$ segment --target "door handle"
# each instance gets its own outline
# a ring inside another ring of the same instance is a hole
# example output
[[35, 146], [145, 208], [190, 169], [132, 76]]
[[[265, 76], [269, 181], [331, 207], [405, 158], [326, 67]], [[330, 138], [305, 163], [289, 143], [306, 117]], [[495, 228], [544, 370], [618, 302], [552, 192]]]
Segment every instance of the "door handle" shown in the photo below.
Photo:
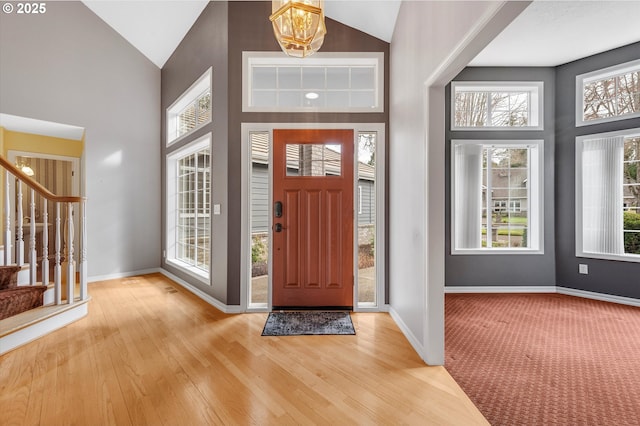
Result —
[[274, 231], [276, 232], [280, 232], [285, 229], [282, 225], [281, 223], [275, 223], [274, 227]]

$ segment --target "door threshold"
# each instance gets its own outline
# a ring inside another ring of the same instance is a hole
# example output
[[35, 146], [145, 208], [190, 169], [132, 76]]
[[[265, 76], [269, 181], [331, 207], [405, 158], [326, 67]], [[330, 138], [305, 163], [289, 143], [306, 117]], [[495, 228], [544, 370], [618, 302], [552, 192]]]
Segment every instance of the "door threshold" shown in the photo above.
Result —
[[304, 311], [308, 310], [321, 311], [353, 311], [353, 306], [273, 306], [271, 311]]

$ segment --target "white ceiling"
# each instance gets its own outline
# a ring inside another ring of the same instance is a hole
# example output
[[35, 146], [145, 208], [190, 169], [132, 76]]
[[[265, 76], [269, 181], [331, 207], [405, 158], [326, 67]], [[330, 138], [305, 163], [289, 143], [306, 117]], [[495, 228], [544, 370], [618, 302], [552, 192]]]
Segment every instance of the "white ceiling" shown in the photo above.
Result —
[[161, 69], [177, 47], [207, 4], [208, 0], [154, 1], [137, 1], [101, 0], [99, 1], [83, 1], [84, 4], [141, 52]]
[[628, 44], [640, 41], [640, 1], [545, 1], [539, 0], [534, 2], [526, 9], [469, 64], [475, 66], [555, 66]]

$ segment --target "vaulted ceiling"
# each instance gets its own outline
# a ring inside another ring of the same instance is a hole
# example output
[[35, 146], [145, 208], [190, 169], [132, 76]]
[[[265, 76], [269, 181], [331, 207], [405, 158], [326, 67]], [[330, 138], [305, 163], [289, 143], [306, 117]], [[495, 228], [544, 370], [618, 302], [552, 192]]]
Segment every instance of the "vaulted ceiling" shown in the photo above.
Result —
[[[476, 66], [554, 66], [640, 40], [640, 33], [636, 17], [640, 16], [640, 0], [628, 1], [571, 1], [539, 0], [534, 2], [470, 63]], [[110, 0], [88, 1], [82, 2], [159, 67], [163, 66], [207, 4], [208, 0], [152, 1], [118, 1]], [[388, 42], [392, 41], [393, 32], [402, 0], [325, 0], [326, 16]]]

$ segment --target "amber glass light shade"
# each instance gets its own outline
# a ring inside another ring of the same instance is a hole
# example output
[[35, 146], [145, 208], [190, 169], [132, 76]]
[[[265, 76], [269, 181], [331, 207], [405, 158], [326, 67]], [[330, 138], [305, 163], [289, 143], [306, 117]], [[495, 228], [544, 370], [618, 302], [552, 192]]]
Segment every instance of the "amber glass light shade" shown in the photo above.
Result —
[[319, 50], [323, 43], [326, 30], [324, 21], [323, 0], [272, 0], [272, 13], [270, 17], [273, 27], [275, 36], [282, 49], [287, 55], [301, 58], [309, 56]]

